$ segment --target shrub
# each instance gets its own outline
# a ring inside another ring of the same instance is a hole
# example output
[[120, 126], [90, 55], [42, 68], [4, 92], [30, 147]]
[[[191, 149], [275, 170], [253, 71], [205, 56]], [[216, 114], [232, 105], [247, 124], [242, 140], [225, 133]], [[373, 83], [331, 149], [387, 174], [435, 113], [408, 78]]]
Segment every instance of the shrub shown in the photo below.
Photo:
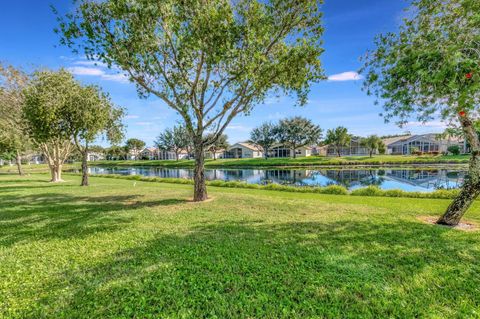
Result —
[[360, 188], [352, 191], [351, 194], [351, 195], [356, 196], [381, 196], [383, 195], [383, 191], [379, 188], [376, 186], [367, 186], [369, 187]]
[[452, 145], [447, 148], [448, 152], [452, 154], [453, 155], [459, 155], [460, 153], [460, 147], [457, 145]]

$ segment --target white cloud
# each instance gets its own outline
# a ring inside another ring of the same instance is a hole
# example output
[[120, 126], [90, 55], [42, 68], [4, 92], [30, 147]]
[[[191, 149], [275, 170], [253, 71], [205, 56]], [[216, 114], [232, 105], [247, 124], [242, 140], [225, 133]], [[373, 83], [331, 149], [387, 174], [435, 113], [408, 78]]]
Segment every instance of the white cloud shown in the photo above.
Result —
[[352, 71], [348, 71], [348, 72], [339, 73], [339, 74], [330, 75], [328, 78], [329, 81], [352, 81], [361, 80], [363, 77], [359, 74], [356, 72]]
[[244, 132], [249, 132], [253, 128], [245, 126], [236, 124], [232, 124], [227, 127], [227, 130], [232, 130]]
[[125, 119], [137, 119], [140, 117], [137, 115], [127, 115], [126, 114]]
[[75, 61], [74, 64], [77, 65], [95, 67], [97, 66], [102, 67], [107, 67], [107, 65], [101, 62], [95, 61], [85, 60], [81, 60], [79, 61]]
[[67, 69], [74, 75], [89, 76], [94, 76], [99, 77], [104, 80], [114, 81], [117, 82], [124, 83], [128, 82], [128, 77], [123, 74], [119, 73], [113, 74], [107, 73], [102, 69], [99, 67], [74, 66]]

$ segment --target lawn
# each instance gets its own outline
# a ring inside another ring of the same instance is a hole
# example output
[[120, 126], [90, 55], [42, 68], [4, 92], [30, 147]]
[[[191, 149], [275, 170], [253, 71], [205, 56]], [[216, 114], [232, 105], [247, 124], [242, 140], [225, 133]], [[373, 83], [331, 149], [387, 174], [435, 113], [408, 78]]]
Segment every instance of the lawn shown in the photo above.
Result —
[[[227, 159], [207, 160], [205, 166], [209, 168], [261, 167], [269, 167], [274, 166], [278, 167], [287, 166], [301, 167], [306, 166], [324, 166], [357, 165], [380, 165], [391, 164], [395, 165], [404, 164], [457, 164], [468, 163], [469, 155], [447, 156], [431, 156], [427, 155], [423, 156], [408, 156], [386, 155], [381, 155], [372, 157], [358, 156], [334, 157], [316, 156], [293, 158], [271, 158], [267, 160], [261, 158]], [[177, 161], [171, 160], [141, 160], [137, 161], [129, 160], [123, 160], [121, 161], [99, 161], [94, 163], [95, 165], [108, 166], [152, 166], [175, 167], [181, 167], [190, 168], [194, 166], [194, 160], [181, 160]]]
[[[49, 184], [47, 175], [34, 174], [22, 178], [11, 175], [0, 175], [0, 318], [309, 318], [316, 317], [347, 318], [480, 317], [480, 232], [468, 232], [425, 224], [417, 216], [438, 216], [448, 204], [449, 200], [365, 197], [293, 193], [247, 189], [209, 188], [213, 200], [203, 203], [190, 203], [191, 186], [104, 178], [91, 178], [92, 186], [79, 188], [79, 176], [65, 176], [67, 183]], [[480, 224], [480, 206], [478, 202], [467, 214], [467, 219]]]

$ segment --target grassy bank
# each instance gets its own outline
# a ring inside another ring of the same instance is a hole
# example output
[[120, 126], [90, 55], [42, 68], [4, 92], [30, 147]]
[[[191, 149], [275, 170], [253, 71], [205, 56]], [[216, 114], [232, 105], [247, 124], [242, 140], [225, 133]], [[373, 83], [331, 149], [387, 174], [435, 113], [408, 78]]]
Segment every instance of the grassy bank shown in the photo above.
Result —
[[[67, 183], [49, 184], [47, 175], [33, 175], [24, 178], [0, 175], [0, 318], [188, 318], [211, 317], [225, 318], [358, 317], [366, 318], [393, 317], [409, 318], [416, 317], [477, 317], [480, 303], [480, 233], [462, 231], [424, 224], [417, 216], [438, 216], [451, 201], [446, 200], [364, 197], [209, 187], [212, 201], [199, 204], [189, 202], [192, 185], [152, 183], [119, 179], [91, 178], [92, 186], [81, 189], [78, 176], [65, 176]], [[480, 206], [478, 201], [465, 217], [474, 222], [480, 223]]]
[[[385, 155], [384, 156], [364, 157], [356, 156], [340, 157], [342, 158], [332, 157], [316, 156], [296, 158], [272, 158], [267, 160], [258, 158], [252, 159], [248, 158], [244, 159], [229, 159], [207, 160], [205, 164], [206, 168], [267, 167], [281, 167], [290, 166], [294, 167], [317, 166], [343, 166], [366, 165], [391, 165], [414, 164], [457, 164], [468, 163], [469, 155], [449, 156], [407, 156]], [[94, 163], [95, 165], [106, 166], [154, 166], [184, 168], [191, 168], [194, 164], [194, 160], [181, 160], [177, 161], [171, 160], [150, 160], [132, 161], [99, 161]]]

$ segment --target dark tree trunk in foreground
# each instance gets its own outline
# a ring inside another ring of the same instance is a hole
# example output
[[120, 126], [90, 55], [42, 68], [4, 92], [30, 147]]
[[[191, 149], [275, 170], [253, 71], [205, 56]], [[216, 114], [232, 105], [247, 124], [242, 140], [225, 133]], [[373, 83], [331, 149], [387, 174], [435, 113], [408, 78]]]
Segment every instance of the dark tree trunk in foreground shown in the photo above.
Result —
[[81, 186], [89, 186], [88, 167], [88, 152], [86, 148], [83, 153], [82, 151], [82, 163], [81, 167], [82, 171], [82, 177]]
[[453, 226], [458, 224], [465, 213], [479, 195], [480, 193], [480, 141], [472, 122], [469, 118], [461, 117], [460, 121], [467, 140], [471, 146], [471, 156], [468, 173], [465, 179], [464, 184], [459, 194], [450, 205], [445, 213], [437, 222], [439, 224]]
[[195, 147], [195, 156], [194, 179], [194, 201], [197, 202], [206, 200], [208, 198], [205, 180], [204, 165], [204, 150], [203, 146], [200, 141]]
[[20, 176], [24, 176], [24, 174], [21, 161], [21, 156], [17, 150], [16, 155], [16, 161], [18, 172]]

